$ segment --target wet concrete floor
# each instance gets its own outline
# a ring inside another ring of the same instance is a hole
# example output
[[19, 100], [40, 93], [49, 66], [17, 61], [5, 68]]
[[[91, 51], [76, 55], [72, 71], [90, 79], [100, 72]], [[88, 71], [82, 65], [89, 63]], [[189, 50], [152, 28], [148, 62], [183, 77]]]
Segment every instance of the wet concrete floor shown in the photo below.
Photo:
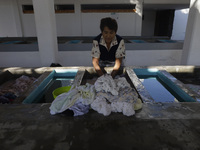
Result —
[[124, 116], [120, 113], [113, 113], [109, 116], [106, 117], [92, 110], [87, 114], [83, 116], [75, 117], [68, 113], [59, 114], [54, 116], [50, 115], [49, 110], [50, 104], [34, 104], [12, 105], [0, 105], [0, 147], [4, 150], [25, 149], [27, 150], [32, 149], [36, 150], [41, 149], [51, 149], [56, 150], [63, 149], [70, 150], [77, 149], [84, 150], [93, 149], [97, 150], [108, 149], [125, 150], [140, 149], [153, 149], [157, 150], [164, 149], [199, 149], [200, 145], [199, 141], [200, 137], [200, 116], [199, 103], [180, 103], [168, 104], [170, 103], [163, 104], [157, 103], [159, 104], [144, 104], [142, 110], [138, 111], [135, 116], [128, 117]]

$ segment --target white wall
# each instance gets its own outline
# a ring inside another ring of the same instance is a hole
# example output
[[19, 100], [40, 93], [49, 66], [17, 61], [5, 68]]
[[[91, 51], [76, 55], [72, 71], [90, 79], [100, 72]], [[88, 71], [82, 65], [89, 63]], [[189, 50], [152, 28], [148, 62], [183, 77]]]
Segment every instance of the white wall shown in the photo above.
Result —
[[56, 14], [56, 18], [57, 34], [59, 36], [80, 36], [81, 31], [80, 22], [77, 18], [76, 15], [77, 17], [77, 15], [73, 13], [74, 14]]
[[126, 63], [125, 61], [126, 66], [142, 66], [159, 65], [180, 65], [181, 58], [182, 52], [182, 50], [178, 49], [177, 50], [173, 49], [174, 50], [140, 50], [126, 51]]
[[0, 37], [15, 37], [19, 35], [17, 35], [16, 24], [14, 14], [13, 5], [12, 0], [3, 0], [3, 1], [1, 0], [0, 3]]
[[[56, 14], [57, 34], [59, 36], [93, 36], [98, 35], [100, 31], [99, 27], [100, 19], [104, 17], [112, 17], [116, 19], [119, 25], [118, 35], [127, 36], [141, 36], [141, 31], [142, 17], [141, 19], [142, 11], [142, 0], [115, 0], [116, 4], [122, 3], [127, 4], [131, 3], [136, 4], [137, 10], [136, 14], [132, 12], [130, 13], [81, 13], [80, 9], [81, 4], [109, 4], [114, 2], [111, 0], [107, 0], [95, 1], [87, 0], [83, 1], [79, 0], [74, 1], [72, 0], [55, 0], [55, 4], [74, 4], [75, 8], [75, 13]], [[36, 31], [34, 14], [24, 14], [22, 11], [22, 5], [32, 5], [32, 0], [0, 0], [0, 37], [10, 37], [17, 36], [21, 37], [22, 36], [26, 37], [37, 36]]]
[[174, 40], [184, 40], [185, 38], [185, 34], [187, 22], [188, 18], [189, 8], [188, 9], [176, 10], [175, 13], [173, 27], [172, 35], [171, 39]]
[[[110, 17], [115, 18], [118, 23], [118, 29], [117, 33], [122, 36], [136, 36], [136, 24], [135, 22], [136, 18], [136, 14], [134, 13], [82, 13], [82, 33], [83, 36], [95, 36], [99, 34], [100, 32], [100, 22], [101, 18], [108, 17]], [[87, 19], [89, 18], [93, 18], [91, 20]], [[88, 23], [89, 22], [91, 23]]]
[[[128, 66], [135, 66], [166, 65], [180, 65], [181, 61], [182, 50], [178, 49], [176, 49], [171, 50], [127, 50], [126, 53], [126, 58], [125, 65]], [[41, 67], [43, 66], [40, 60], [39, 52], [1, 52], [0, 55], [0, 67]], [[91, 50], [88, 51], [59, 51], [58, 55], [59, 59], [59, 63], [63, 66], [92, 66]], [[51, 65], [49, 63], [49, 65], [47, 67]]]
[[35, 37], [37, 36], [35, 24], [35, 19], [33, 14], [24, 14], [22, 16], [22, 20], [23, 27], [22, 29], [24, 38], [25, 37]]
[[24, 14], [22, 9], [22, 5], [32, 5], [32, 0], [16, 0], [18, 1], [18, 5], [17, 7], [19, 8], [19, 12], [21, 20], [22, 28], [22, 35], [25, 37], [33, 37], [37, 36], [35, 23], [35, 19], [34, 14]]
[[40, 60], [39, 52], [0, 52], [0, 67], [40, 67], [42, 66]]
[[76, 1], [72, 0], [54, 0], [54, 3], [57, 4], [74, 4], [75, 12], [73, 13], [58, 13], [54, 14], [56, 15], [57, 35], [60, 36], [80, 36], [81, 34], [81, 22], [80, 15], [81, 17], [80, 10], [80, 2], [77, 0]]
[[[180, 65], [182, 51], [180, 50], [130, 50], [126, 51], [126, 58], [125, 65], [128, 66], [138, 66], [157, 65]], [[92, 66], [92, 64], [91, 51], [84, 51], [84, 53], [81, 51], [67, 51], [63, 52], [59, 52], [60, 63], [64, 66]]]
[[186, 32], [186, 34], [183, 48], [182, 63], [184, 65], [200, 65], [200, 39], [199, 41], [200, 37], [200, 1], [198, 0], [191, 0], [190, 7], [190, 8], [187, 25]]

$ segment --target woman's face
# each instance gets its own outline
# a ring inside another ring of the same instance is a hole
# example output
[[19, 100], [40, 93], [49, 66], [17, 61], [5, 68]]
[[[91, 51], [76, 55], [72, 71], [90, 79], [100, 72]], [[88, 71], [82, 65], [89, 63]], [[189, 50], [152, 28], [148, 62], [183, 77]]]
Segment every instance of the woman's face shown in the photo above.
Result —
[[113, 30], [110, 30], [107, 26], [105, 27], [104, 28], [104, 29], [102, 33], [104, 39], [106, 43], [106, 44], [110, 44], [114, 38], [116, 34], [117, 33]]

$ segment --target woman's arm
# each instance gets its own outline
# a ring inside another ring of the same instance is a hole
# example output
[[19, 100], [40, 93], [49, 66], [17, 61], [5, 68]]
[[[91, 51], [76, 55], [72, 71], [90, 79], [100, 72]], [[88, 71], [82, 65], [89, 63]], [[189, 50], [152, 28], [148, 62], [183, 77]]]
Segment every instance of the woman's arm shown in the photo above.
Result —
[[113, 68], [113, 72], [112, 70], [111, 76], [114, 78], [117, 74], [121, 65], [122, 59], [123, 58], [116, 58], [114, 67]]
[[93, 65], [98, 75], [101, 76], [103, 75], [103, 73], [99, 65], [99, 58], [97, 58], [93, 57], [92, 60]]

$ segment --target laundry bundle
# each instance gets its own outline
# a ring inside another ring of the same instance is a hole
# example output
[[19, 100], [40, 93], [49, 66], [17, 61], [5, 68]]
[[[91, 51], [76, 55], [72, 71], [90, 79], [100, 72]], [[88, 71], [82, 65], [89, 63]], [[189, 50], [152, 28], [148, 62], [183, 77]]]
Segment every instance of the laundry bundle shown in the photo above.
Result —
[[125, 116], [130, 116], [135, 114], [135, 110], [141, 109], [142, 107], [142, 102], [139, 98], [137, 93], [130, 85], [124, 77], [119, 77], [121, 78], [114, 79], [109, 75], [106, 74], [98, 78], [96, 82], [95, 83], [95, 88], [97, 92], [96, 97], [92, 104], [91, 103], [91, 108], [104, 115], [104, 116], [108, 116], [112, 112], [122, 112]]
[[25, 76], [27, 75], [23, 75], [21, 76], [15, 80], [13, 82], [12, 80], [10, 81], [5, 82], [5, 85], [1, 86], [0, 89], [0, 104], [12, 103], [17, 97], [21, 96], [21, 94], [27, 90], [31, 84], [33, 84], [37, 79], [33, 77]]
[[52, 103], [50, 107], [50, 112], [52, 115], [63, 112], [68, 109], [73, 111], [74, 112], [74, 116], [82, 115], [87, 113], [88, 112], [90, 107], [89, 106], [93, 101], [95, 97], [95, 92], [94, 85], [88, 84], [77, 87], [72, 87], [69, 92], [61, 94], [58, 96], [56, 98]]
[[91, 108], [99, 113], [105, 115], [103, 116], [107, 116], [111, 114], [111, 112], [120, 112], [127, 116], [130, 116], [135, 114], [135, 110], [141, 109], [142, 107], [142, 102], [137, 93], [130, 85], [126, 80], [126, 78], [122, 77], [115, 79], [112, 78], [111, 75], [106, 74], [98, 78], [94, 84], [95, 85], [92, 85], [88, 83], [85, 84], [87, 85], [83, 85], [76, 87], [72, 87], [68, 93], [64, 93], [56, 97], [56, 98], [52, 103], [50, 107], [50, 112], [52, 115], [63, 112], [68, 109], [73, 111], [74, 112], [74, 116], [82, 115], [88, 113], [89, 109]]

